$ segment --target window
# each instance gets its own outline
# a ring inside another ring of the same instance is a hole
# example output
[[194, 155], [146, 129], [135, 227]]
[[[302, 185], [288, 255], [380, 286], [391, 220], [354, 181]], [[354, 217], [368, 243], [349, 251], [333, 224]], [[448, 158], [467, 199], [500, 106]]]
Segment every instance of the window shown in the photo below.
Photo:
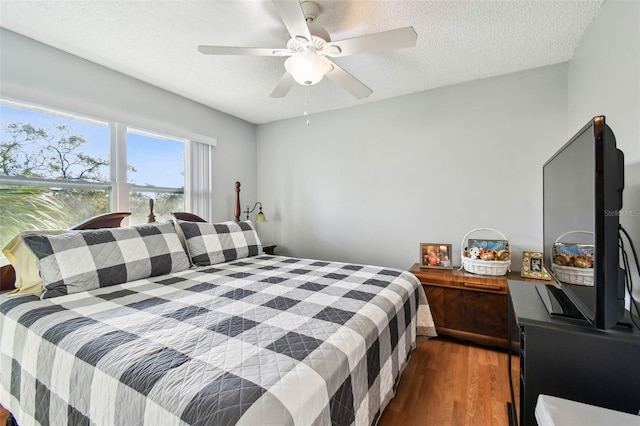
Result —
[[135, 224], [146, 223], [150, 210], [149, 200], [154, 199], [154, 213], [156, 221], [165, 221], [169, 219], [171, 211], [184, 211], [184, 187], [185, 141], [148, 133], [135, 129], [129, 128], [127, 132], [127, 157], [129, 166], [127, 168], [127, 182], [129, 186], [129, 204], [132, 215], [130, 223]]
[[96, 120], [0, 99], [0, 249], [20, 231], [31, 229], [59, 229], [69, 227], [89, 217], [110, 211], [132, 211], [131, 224], [145, 223], [149, 214], [149, 200], [154, 198], [154, 213], [158, 222], [169, 219], [170, 211], [185, 211], [185, 154], [189, 141], [155, 134], [127, 127], [123, 124]]

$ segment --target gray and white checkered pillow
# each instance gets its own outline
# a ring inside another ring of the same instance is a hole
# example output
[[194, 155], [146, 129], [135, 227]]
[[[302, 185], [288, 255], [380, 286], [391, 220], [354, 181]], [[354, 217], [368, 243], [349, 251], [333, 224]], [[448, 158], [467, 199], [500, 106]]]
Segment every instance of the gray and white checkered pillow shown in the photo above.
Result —
[[129, 227], [69, 232], [61, 235], [32, 234], [22, 236], [23, 240], [39, 260], [39, 266], [44, 288], [42, 299], [75, 293], [149, 277], [163, 275], [184, 270], [190, 267], [189, 261], [179, 240], [173, 222], [150, 224]]
[[178, 220], [179, 225], [185, 237], [188, 252], [193, 264], [197, 266], [206, 266], [262, 254], [262, 246], [258, 236], [250, 221], [233, 222], [233, 221], [215, 224], [199, 222], [190, 222]]

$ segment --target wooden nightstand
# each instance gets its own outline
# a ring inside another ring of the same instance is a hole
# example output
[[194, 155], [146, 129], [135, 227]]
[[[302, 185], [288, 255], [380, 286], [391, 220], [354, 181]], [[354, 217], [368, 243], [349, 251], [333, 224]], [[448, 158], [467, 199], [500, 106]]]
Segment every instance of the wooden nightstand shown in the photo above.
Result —
[[274, 244], [265, 244], [267, 245], [262, 245], [263, 252], [266, 254], [271, 255], [275, 255], [275, 248], [278, 246]]
[[488, 276], [472, 274], [456, 268], [452, 270], [434, 269], [420, 269], [418, 264], [414, 264], [409, 270], [420, 280], [426, 292], [437, 331], [439, 334], [490, 346], [508, 347], [507, 317], [508, 313], [508, 280], [533, 281], [541, 284], [545, 281], [524, 279], [520, 276], [520, 272], [509, 272], [503, 276]]

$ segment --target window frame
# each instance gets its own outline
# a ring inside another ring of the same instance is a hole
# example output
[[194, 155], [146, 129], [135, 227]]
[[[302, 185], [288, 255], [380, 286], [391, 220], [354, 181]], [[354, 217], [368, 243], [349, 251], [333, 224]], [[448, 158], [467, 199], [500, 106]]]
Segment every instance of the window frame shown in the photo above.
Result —
[[[122, 122], [101, 119], [77, 113], [21, 101], [0, 96], [0, 104], [37, 113], [57, 116], [67, 119], [94, 124], [107, 125], [109, 132], [109, 180], [104, 182], [94, 182], [79, 180], [69, 180], [0, 175], [0, 185], [50, 187], [105, 190], [110, 192], [109, 203], [109, 211], [130, 211], [129, 195], [131, 191], [144, 192], [179, 193], [184, 195], [184, 207], [187, 211], [191, 198], [189, 192], [190, 187], [188, 177], [192, 171], [189, 162], [191, 140], [181, 137], [168, 135], [163, 132], [145, 129]], [[182, 187], [161, 187], [129, 184], [127, 180], [127, 135], [128, 131], [160, 139], [169, 139], [184, 142], [184, 174]], [[128, 217], [123, 222], [128, 225]]]

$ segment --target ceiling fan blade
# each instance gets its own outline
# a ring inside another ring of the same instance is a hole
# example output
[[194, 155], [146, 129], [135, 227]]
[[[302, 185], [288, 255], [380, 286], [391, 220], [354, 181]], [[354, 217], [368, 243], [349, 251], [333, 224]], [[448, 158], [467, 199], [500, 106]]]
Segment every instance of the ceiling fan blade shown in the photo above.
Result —
[[284, 50], [279, 48], [269, 48], [247, 47], [216, 46], [200, 45], [199, 44], [198, 49], [201, 53], [209, 55], [241, 55], [264, 56], [284, 56], [278, 52]]
[[292, 75], [287, 72], [285, 72], [270, 95], [272, 97], [277, 98], [281, 98], [287, 95], [290, 90], [294, 85], [295, 81]]
[[272, 0], [281, 18], [292, 38], [299, 36], [306, 38], [306, 40], [310, 41], [311, 37], [301, 5], [298, 0]]
[[326, 74], [329, 79], [340, 86], [358, 99], [362, 99], [368, 97], [373, 91], [346, 71], [333, 62], [332, 63], [333, 69]]
[[[366, 35], [328, 43], [325, 47], [327, 56], [334, 57], [346, 56], [355, 54], [368, 53], [385, 50], [411, 47], [415, 47], [417, 39], [417, 34], [412, 26], [398, 29]], [[338, 46], [339, 50], [335, 49], [334, 46]]]

